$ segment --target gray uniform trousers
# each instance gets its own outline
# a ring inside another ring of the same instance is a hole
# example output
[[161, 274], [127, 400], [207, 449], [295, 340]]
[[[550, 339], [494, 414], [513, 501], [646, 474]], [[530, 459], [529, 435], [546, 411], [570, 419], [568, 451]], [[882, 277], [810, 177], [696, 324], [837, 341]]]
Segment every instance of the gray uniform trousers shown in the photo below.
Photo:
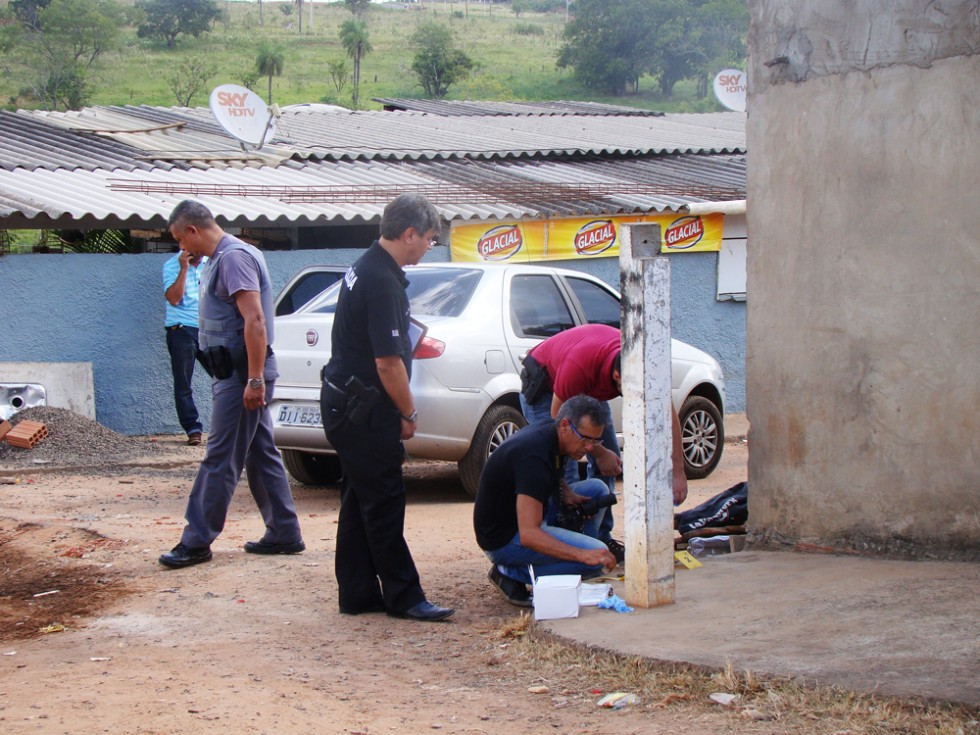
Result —
[[[250, 490], [267, 527], [262, 540], [277, 544], [295, 543], [302, 538], [287, 476], [280, 454], [273, 441], [272, 419], [267, 406], [253, 412], [246, 410], [243, 401], [244, 386], [237, 376], [213, 381], [211, 425], [205, 454], [191, 491], [185, 515], [188, 524], [183, 531], [181, 543], [191, 548], [208, 547], [223, 529], [229, 505], [244, 468]], [[266, 383], [266, 401], [271, 403], [274, 387], [274, 381]]]

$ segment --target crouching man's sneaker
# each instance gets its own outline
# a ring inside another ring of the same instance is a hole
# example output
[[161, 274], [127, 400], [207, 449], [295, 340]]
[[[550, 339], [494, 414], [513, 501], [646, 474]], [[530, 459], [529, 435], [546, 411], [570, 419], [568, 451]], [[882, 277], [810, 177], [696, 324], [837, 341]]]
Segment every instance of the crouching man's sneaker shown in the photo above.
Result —
[[488, 574], [488, 579], [507, 599], [511, 604], [521, 607], [532, 607], [532, 594], [527, 590], [527, 585], [517, 580], [507, 577], [500, 573], [496, 565], [493, 565]]
[[210, 547], [200, 547], [194, 548], [186, 546], [181, 542], [169, 552], [161, 555], [158, 559], [159, 563], [170, 568], [182, 568], [210, 561], [212, 558], [212, 553]]

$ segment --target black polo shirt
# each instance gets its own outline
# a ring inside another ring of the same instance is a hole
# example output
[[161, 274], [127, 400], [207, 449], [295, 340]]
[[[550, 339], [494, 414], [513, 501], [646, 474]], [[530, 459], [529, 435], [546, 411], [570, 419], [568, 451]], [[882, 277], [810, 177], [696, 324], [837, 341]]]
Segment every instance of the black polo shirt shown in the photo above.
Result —
[[518, 495], [523, 494], [538, 500], [545, 509], [549, 499], [558, 491], [564, 459], [559, 455], [558, 433], [553, 422], [542, 422], [526, 426], [506, 440], [490, 455], [481, 476], [474, 507], [474, 528], [478, 545], [485, 550], [495, 550], [507, 544], [518, 531], [516, 504]]
[[374, 359], [381, 357], [401, 356], [410, 377], [412, 356], [409, 332], [410, 307], [406, 292], [408, 282], [403, 271], [376, 240], [365, 253], [346, 271], [340, 291], [331, 334], [331, 356], [325, 371], [325, 377], [337, 386], [342, 386], [350, 376], [355, 375], [367, 385], [375, 385], [383, 396], [387, 396], [378, 375]]

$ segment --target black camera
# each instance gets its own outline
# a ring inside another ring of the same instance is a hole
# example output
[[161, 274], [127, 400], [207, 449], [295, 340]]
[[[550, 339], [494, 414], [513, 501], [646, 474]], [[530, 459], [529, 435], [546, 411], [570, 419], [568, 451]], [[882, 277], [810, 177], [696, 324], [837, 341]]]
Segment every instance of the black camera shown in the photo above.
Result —
[[617, 498], [615, 494], [609, 492], [608, 494], [592, 499], [580, 505], [573, 505], [561, 504], [555, 525], [565, 529], [581, 533], [584, 527], [585, 521], [596, 514], [599, 510], [617, 504]]

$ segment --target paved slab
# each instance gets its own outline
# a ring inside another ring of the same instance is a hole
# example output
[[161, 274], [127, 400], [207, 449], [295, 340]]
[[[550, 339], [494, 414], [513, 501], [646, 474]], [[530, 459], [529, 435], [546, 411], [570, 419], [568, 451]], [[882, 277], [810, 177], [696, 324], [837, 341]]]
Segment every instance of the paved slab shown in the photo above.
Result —
[[[897, 561], [831, 555], [747, 550], [739, 553], [703, 558], [704, 566], [694, 570], [678, 568], [675, 576], [676, 604], [624, 614], [584, 607], [577, 619], [545, 621], [538, 623], [558, 636], [583, 644], [660, 661], [686, 663], [721, 669], [730, 662], [738, 669], [893, 696], [945, 701], [980, 706], [980, 564]], [[613, 591], [624, 597], [623, 583], [616, 582]]]

